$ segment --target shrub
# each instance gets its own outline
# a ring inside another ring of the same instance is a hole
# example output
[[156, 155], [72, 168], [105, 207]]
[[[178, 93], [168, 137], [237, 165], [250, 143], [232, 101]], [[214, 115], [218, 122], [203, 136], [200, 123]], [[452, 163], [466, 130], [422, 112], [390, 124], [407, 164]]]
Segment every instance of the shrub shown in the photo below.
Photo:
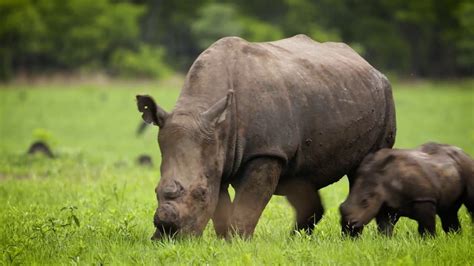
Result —
[[147, 45], [140, 45], [137, 51], [123, 49], [119, 49], [115, 51], [111, 58], [110, 67], [113, 73], [128, 77], [151, 78], [162, 78], [172, 73], [171, 70], [164, 62], [165, 50], [161, 47], [154, 47]]

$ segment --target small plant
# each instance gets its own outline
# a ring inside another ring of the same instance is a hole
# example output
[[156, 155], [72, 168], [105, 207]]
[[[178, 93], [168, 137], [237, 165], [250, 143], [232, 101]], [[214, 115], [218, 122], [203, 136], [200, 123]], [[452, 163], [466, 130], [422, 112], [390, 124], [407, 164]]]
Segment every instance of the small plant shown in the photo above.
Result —
[[82, 241], [84, 240], [80, 240], [78, 244], [78, 246], [76, 250], [74, 251], [73, 255], [69, 256], [70, 261], [71, 259], [72, 264], [76, 264], [75, 265], [79, 264], [81, 260], [81, 256], [84, 252], [86, 249], [86, 244]]
[[32, 227], [33, 232], [32, 239], [37, 238], [35, 239], [45, 240], [49, 235], [60, 236], [68, 235], [68, 231], [67, 228], [71, 228], [73, 226], [80, 227], [80, 222], [75, 212], [78, 208], [75, 206], [68, 206], [61, 208], [61, 212], [66, 212], [66, 218], [50, 217], [46, 218], [42, 221], [34, 223]]
[[25, 247], [21, 245], [11, 244], [13, 245], [9, 245], [3, 252], [4, 254], [4, 258], [9, 264], [19, 263], [19, 258], [20, 256], [23, 252], [25, 248]]
[[123, 218], [120, 222], [118, 226], [117, 230], [119, 234], [125, 237], [131, 237], [132, 235], [131, 231], [136, 225], [134, 222], [135, 216], [131, 214], [130, 214]]
[[62, 225], [63, 227], [73, 225], [71, 224], [75, 224], [78, 227], [80, 227], [80, 222], [75, 212], [78, 208], [75, 206], [68, 206], [61, 208], [61, 211], [65, 211], [68, 212], [68, 215], [66, 219], [67, 221], [68, 222]]
[[49, 131], [43, 128], [36, 128], [33, 132], [32, 136], [34, 140], [39, 141], [41, 141], [50, 146], [54, 146], [56, 143], [56, 141], [52, 133]]

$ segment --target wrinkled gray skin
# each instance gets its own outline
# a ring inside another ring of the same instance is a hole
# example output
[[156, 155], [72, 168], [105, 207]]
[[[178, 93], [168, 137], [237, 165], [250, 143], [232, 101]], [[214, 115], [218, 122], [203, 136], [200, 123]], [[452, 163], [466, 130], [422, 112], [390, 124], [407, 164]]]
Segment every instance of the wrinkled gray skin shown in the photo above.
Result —
[[[351, 175], [366, 154], [393, 145], [395, 134], [395, 115], [391, 87], [386, 78], [349, 47], [341, 43], [318, 43], [303, 35], [267, 43], [250, 43], [238, 37], [222, 38], [202, 53], [192, 65], [174, 110], [170, 113], [165, 112], [148, 96], [137, 96], [137, 103], [145, 121], [160, 126], [158, 140], [162, 155], [161, 179], [156, 190], [159, 206], [156, 211], [154, 222], [157, 229], [154, 238], [159, 238], [166, 234], [200, 235], [211, 217], [219, 237], [235, 233], [245, 237], [252, 235], [261, 213], [273, 194], [284, 195], [295, 208], [297, 215], [296, 228], [310, 231], [323, 215], [323, 208], [317, 190], [338, 180], [346, 174]], [[232, 203], [227, 190], [231, 184], [237, 193]]]
[[352, 236], [356, 236], [361, 233], [363, 227], [375, 217], [377, 222], [379, 231], [384, 234], [391, 235], [395, 224], [402, 215], [417, 220], [419, 225], [418, 230], [420, 234], [435, 235], [435, 214], [440, 215], [444, 232], [459, 231], [460, 227], [457, 213], [461, 205], [464, 204], [474, 220], [474, 161], [458, 147], [443, 144], [427, 143], [415, 149], [411, 150], [393, 149], [382, 149], [374, 154], [368, 155], [361, 164], [356, 176], [356, 180], [347, 199], [340, 207], [342, 228], [344, 233], [348, 233]]

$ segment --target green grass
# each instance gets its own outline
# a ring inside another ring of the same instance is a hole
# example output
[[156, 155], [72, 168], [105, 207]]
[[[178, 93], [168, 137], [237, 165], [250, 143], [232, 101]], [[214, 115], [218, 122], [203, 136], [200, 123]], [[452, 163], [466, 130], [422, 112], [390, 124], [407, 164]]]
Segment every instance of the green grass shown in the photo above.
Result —
[[[348, 194], [346, 179], [322, 190], [326, 213], [312, 235], [300, 234], [289, 236], [294, 214], [284, 198], [273, 197], [259, 222], [253, 239], [247, 241], [238, 239], [228, 242], [216, 238], [211, 226], [207, 227], [203, 237], [155, 242], [149, 240], [153, 230], [152, 218], [156, 205], [154, 189], [159, 177], [159, 155], [156, 139], [157, 128], [150, 128], [143, 137], [134, 136], [139, 119], [133, 96], [140, 92], [151, 93], [165, 109], [170, 110], [179, 94], [178, 88], [169, 88], [150, 83], [100, 86], [25, 86], [13, 85], [0, 87], [0, 264], [206, 264], [268, 264], [272, 265], [295, 264], [428, 265], [432, 264], [455, 265], [474, 265], [474, 230], [464, 206], [459, 213], [464, 232], [457, 235], [447, 235], [442, 232], [438, 220], [438, 237], [434, 239], [422, 239], [418, 236], [415, 222], [402, 218], [397, 225], [394, 237], [390, 239], [377, 235], [373, 221], [365, 230], [362, 237], [356, 240], [342, 239], [340, 234], [338, 206]], [[397, 106], [398, 132], [396, 146], [409, 148], [431, 140], [457, 145], [474, 155], [474, 85], [472, 81], [459, 82], [394, 84], [394, 93]], [[49, 160], [40, 156], [28, 157], [24, 153], [35, 138], [44, 139], [53, 145], [57, 159]], [[151, 154], [155, 164], [152, 169], [136, 166], [135, 159], [141, 153]]]

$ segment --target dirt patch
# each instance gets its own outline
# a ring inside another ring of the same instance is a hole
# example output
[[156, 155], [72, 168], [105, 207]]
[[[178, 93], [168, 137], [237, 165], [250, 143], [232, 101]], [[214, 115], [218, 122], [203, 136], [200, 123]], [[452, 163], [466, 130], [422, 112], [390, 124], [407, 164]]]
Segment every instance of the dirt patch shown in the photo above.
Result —
[[137, 159], [137, 164], [142, 166], [151, 167], [153, 166], [152, 157], [146, 154], [141, 154]]
[[29, 155], [41, 154], [49, 158], [53, 158], [55, 157], [51, 150], [47, 144], [41, 141], [36, 141], [30, 146], [27, 152]]

